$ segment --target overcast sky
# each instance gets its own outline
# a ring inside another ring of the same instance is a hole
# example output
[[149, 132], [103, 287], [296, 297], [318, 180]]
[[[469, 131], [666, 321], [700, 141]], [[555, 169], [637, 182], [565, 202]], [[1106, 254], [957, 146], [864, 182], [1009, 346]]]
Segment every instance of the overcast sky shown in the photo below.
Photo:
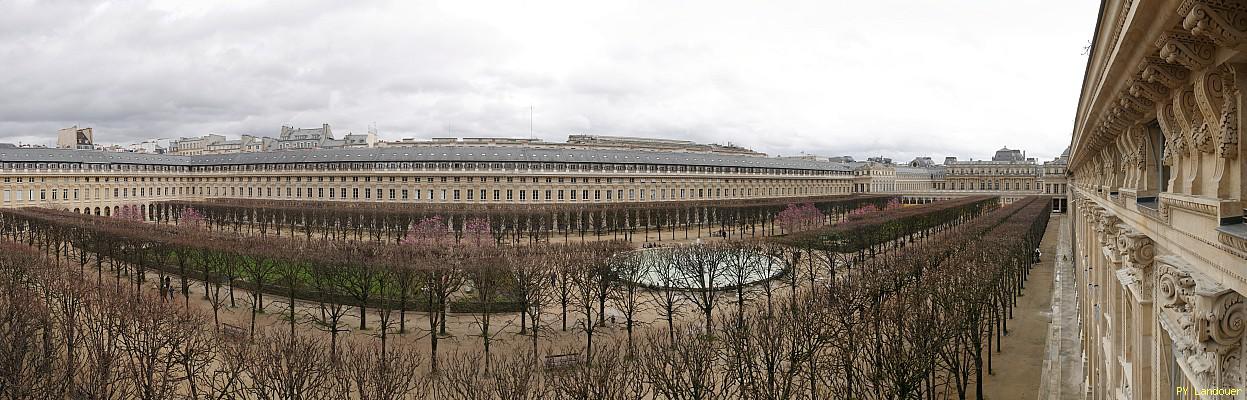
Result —
[[1052, 158], [1067, 146], [1098, 5], [1088, 0], [890, 1], [487, 1], [244, 1], [222, 6], [213, 1], [66, 1], [0, 0], [0, 142], [55, 144], [55, 130], [75, 124], [94, 128], [97, 142], [127, 144], [147, 138], [193, 136], [210, 133], [276, 136], [282, 124], [308, 128], [330, 123], [335, 133], [364, 132], [375, 123], [383, 139], [481, 136], [528, 137], [531, 105], [534, 136], [562, 142], [568, 134], [648, 136], [742, 145], [775, 155], [885, 155], [905, 162], [917, 155], [987, 158], [1001, 145], [1028, 150], [1029, 157]]

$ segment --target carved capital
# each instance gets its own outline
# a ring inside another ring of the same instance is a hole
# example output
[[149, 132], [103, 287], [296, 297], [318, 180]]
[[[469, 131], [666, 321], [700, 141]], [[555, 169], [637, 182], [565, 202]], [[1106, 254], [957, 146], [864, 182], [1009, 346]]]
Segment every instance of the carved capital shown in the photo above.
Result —
[[1166, 263], [1159, 268], [1157, 281], [1158, 298], [1162, 307], [1180, 314], [1189, 312], [1194, 303], [1193, 298], [1195, 292], [1196, 282], [1189, 272], [1170, 264]]
[[1247, 39], [1247, 13], [1242, 3], [1235, 1], [1213, 0], [1188, 0], [1182, 4], [1178, 11], [1179, 15], [1184, 15], [1182, 23], [1183, 28], [1190, 30], [1192, 34], [1208, 38], [1220, 46], [1233, 47]]
[[1159, 50], [1159, 56], [1168, 62], [1180, 64], [1192, 70], [1200, 70], [1212, 64], [1216, 46], [1208, 39], [1195, 36], [1183, 31], [1169, 31], [1161, 36], [1156, 43]]
[[1145, 271], [1149, 271], [1153, 268], [1154, 254], [1154, 247], [1153, 242], [1148, 236], [1133, 229], [1127, 228], [1122, 230], [1119, 236], [1119, 248], [1123, 255], [1124, 262], [1131, 267], [1138, 268]]
[[1201, 293], [1198, 309], [1200, 317], [1197, 321], [1197, 331], [1200, 335], [1199, 340], [1206, 345], [1209, 351], [1215, 351], [1221, 353], [1238, 347], [1244, 335], [1247, 331], [1247, 306], [1242, 295], [1227, 288], [1216, 292]]

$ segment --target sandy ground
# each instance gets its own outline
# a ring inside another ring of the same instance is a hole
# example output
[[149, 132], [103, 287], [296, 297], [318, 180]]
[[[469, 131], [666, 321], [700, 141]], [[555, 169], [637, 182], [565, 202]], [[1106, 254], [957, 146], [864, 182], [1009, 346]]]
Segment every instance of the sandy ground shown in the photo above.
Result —
[[1067, 217], [1063, 215], [1055, 215], [1049, 222], [1041, 246], [1041, 262], [1033, 268], [1014, 312], [1014, 318], [1009, 321], [1009, 331], [1000, 345], [1002, 352], [992, 354], [994, 375], [986, 375], [984, 382], [984, 399], [1038, 399], [1041, 393], [1041, 380], [1049, 334], [1049, 326], [1053, 320], [1052, 310], [1054, 279], [1054, 261], [1060, 257], [1057, 251], [1058, 237]]

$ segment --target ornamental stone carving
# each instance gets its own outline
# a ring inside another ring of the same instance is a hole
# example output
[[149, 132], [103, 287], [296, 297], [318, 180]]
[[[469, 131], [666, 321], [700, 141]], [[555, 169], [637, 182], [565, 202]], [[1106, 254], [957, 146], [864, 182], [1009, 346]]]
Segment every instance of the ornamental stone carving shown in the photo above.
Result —
[[1130, 112], [1130, 116], [1140, 115], [1154, 106], [1154, 102], [1147, 97], [1134, 95], [1129, 92], [1122, 94], [1119, 103], [1124, 109], [1123, 113]]
[[1226, 89], [1219, 119], [1219, 134], [1216, 151], [1218, 157], [1225, 158], [1232, 158], [1238, 156], [1239, 132], [1239, 119], [1237, 109], [1238, 100], [1240, 92], [1234, 76], [1241, 71], [1235, 69], [1227, 69], [1227, 73], [1223, 74], [1222, 80]]
[[1218, 45], [1226, 47], [1233, 47], [1247, 39], [1247, 13], [1243, 3], [1237, 1], [1217, 0], [1187, 0], [1178, 8], [1178, 14], [1184, 16], [1182, 23], [1183, 28], [1190, 30], [1192, 34], [1208, 38]]
[[1204, 38], [1195, 36], [1183, 31], [1171, 31], [1162, 35], [1155, 44], [1159, 49], [1159, 56], [1167, 62], [1180, 64], [1191, 70], [1200, 70], [1212, 64], [1215, 51], [1215, 46], [1211, 41]]
[[[1190, 273], [1183, 269], [1176, 267], [1171, 264], [1165, 263], [1158, 270], [1157, 290], [1161, 306], [1165, 309], [1171, 310], [1179, 314], [1186, 314], [1190, 312], [1193, 305], [1192, 299], [1196, 284]], [[1178, 322], [1184, 322], [1179, 318]], [[1190, 322], [1188, 317], [1186, 322]]]
[[1095, 211], [1096, 215], [1096, 229], [1101, 246], [1112, 253], [1116, 253], [1117, 238], [1120, 221], [1120, 219], [1110, 211], [1098, 207]]
[[1146, 235], [1124, 224], [1118, 224], [1119, 232], [1117, 238], [1117, 249], [1122, 261], [1122, 266], [1129, 274], [1134, 276], [1134, 281], [1138, 283], [1138, 291], [1143, 300], [1151, 300], [1155, 280], [1153, 264], [1154, 258], [1154, 249], [1152, 240]]
[[1161, 103], [1168, 102], [1170, 92], [1168, 87], [1160, 84], [1139, 80], [1131, 84], [1129, 91], [1131, 95], [1149, 100], [1153, 103]]
[[1161, 306], [1158, 322], [1169, 334], [1172, 339], [1175, 358], [1192, 372], [1195, 385], [1202, 387], [1240, 387], [1244, 381], [1241, 365], [1242, 348], [1241, 344], [1247, 329], [1247, 304], [1241, 295], [1216, 283], [1175, 256], [1156, 257], [1157, 271], [1157, 299]]
[[1148, 82], [1162, 85], [1169, 89], [1175, 89], [1182, 85], [1187, 79], [1189, 71], [1180, 65], [1172, 64], [1162, 58], [1154, 57], [1149, 57], [1144, 61], [1145, 65], [1141, 73], [1141, 77]]
[[1242, 296], [1231, 290], [1227, 289], [1222, 293], [1206, 297], [1209, 304], [1203, 307], [1205, 314], [1201, 320], [1202, 328], [1200, 332], [1204, 335], [1200, 340], [1205, 342], [1212, 341], [1207, 345], [1214, 349], [1219, 349], [1227, 347], [1238, 347], [1247, 329], [1247, 304]]

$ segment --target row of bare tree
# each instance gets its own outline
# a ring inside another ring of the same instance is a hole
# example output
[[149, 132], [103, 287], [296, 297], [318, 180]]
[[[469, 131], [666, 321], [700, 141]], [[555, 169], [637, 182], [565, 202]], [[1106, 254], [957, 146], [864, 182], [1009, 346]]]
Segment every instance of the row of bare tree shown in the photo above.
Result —
[[[246, 342], [247, 353], [264, 350], [290, 355], [279, 359], [292, 375], [302, 359], [324, 371], [312, 388], [296, 388], [301, 394], [273, 398], [317, 398], [311, 393], [339, 394], [356, 390], [338, 383], [366, 367], [342, 367], [357, 354], [370, 354], [375, 364], [429, 365], [430, 369], [407, 368], [391, 377], [409, 389], [376, 396], [356, 392], [359, 398], [672, 398], [933, 398], [967, 394], [969, 384], [981, 384], [984, 364], [990, 373], [991, 343], [997, 346], [1031, 261], [1030, 253], [1042, 235], [1047, 213], [1044, 203], [1027, 200], [968, 221], [958, 217], [930, 230], [937, 237], [913, 242], [908, 234], [873, 257], [818, 258], [813, 240], [806, 248], [777, 243], [733, 242], [624, 253], [619, 245], [537, 246], [497, 249], [480, 246], [409, 246], [406, 253], [363, 254], [364, 245], [338, 252], [344, 266], [365, 259], [422, 260], [410, 264], [436, 266], [412, 271], [417, 277], [412, 293], [430, 297], [429, 304], [443, 304], [466, 284], [482, 300], [505, 293], [519, 300], [531, 327], [521, 322], [521, 333], [528, 333], [533, 347], [525, 351], [516, 343], [493, 350], [504, 326], [494, 326], [488, 305], [473, 317], [483, 345], [478, 350], [437, 355], [438, 330], [444, 333], [445, 307], [429, 307], [430, 359], [422, 360], [410, 349], [385, 343], [395, 308], [401, 320], [405, 308], [381, 301], [376, 339], [368, 344], [338, 343], [339, 323], [317, 320], [314, 311], [305, 316], [331, 333], [327, 344], [295, 330], [281, 333], [259, 331]], [[569, 346], [576, 362], [549, 370], [537, 346], [549, 308], [561, 307], [563, 329], [567, 329], [569, 309], [573, 328], [584, 333], [584, 343]], [[65, 240], [52, 239], [51, 228], [1, 224], [8, 237], [43, 247], [51, 270], [74, 271], [54, 260], [93, 256]], [[184, 326], [197, 326], [207, 319], [148, 298], [142, 286], [101, 285], [102, 275], [84, 289], [125, 302], [122, 311], [139, 302], [199, 319]], [[665, 311], [663, 328], [643, 329], [633, 344], [634, 312], [646, 304]], [[772, 296], [772, 280], [750, 283], [778, 264], [791, 279], [790, 297]], [[399, 275], [391, 264], [376, 264], [360, 282], [389, 282]], [[608, 317], [607, 304], [625, 314], [624, 332], [601, 327]], [[687, 308], [699, 311], [705, 324], [695, 328], [675, 317]], [[140, 253], [154, 243], [128, 243], [112, 254]], [[263, 397], [252, 383], [238, 383], [243, 397]], [[346, 309], [339, 303], [323, 302], [320, 313]], [[29, 337], [56, 336], [43, 328], [26, 331]], [[255, 373], [243, 371], [239, 382], [255, 381]], [[183, 394], [151, 396], [140, 394], [120, 397], [169, 398]], [[766, 307], [749, 304], [758, 296], [766, 296]], [[451, 288], [439, 303], [437, 287]], [[191, 378], [177, 378], [174, 385], [182, 389]], [[213, 357], [235, 357], [227, 347]], [[82, 261], [73, 277], [84, 280]], [[33, 288], [53, 287], [46, 282], [26, 285]], [[714, 314], [734, 302], [733, 312]], [[796, 262], [790, 265], [774, 262], [782, 257]], [[798, 285], [799, 274], [810, 283]]]
[[546, 242], [560, 235], [566, 241], [574, 236], [583, 241], [588, 237], [633, 241], [636, 234], [642, 234], [641, 241], [653, 233], [660, 242], [665, 237], [670, 240], [697, 238], [719, 232], [733, 238], [768, 236], [785, 232], [775, 218], [792, 202], [808, 202], [824, 214], [823, 224], [830, 224], [855, 209], [868, 205], [883, 207], [896, 200], [897, 196], [855, 195], [833, 197], [745, 200], [741, 201], [655, 202], [598, 204], [536, 204], [514, 205], [356, 203], [349, 205], [338, 202], [220, 199], [208, 201], [173, 201], [152, 205], [153, 220], [177, 224], [183, 209], [190, 207], [202, 213], [211, 229], [261, 235], [282, 234], [327, 240], [368, 240], [376, 242], [398, 242], [407, 236], [412, 226], [431, 217], [439, 217], [457, 240], [463, 238], [468, 230], [468, 222], [477, 218], [488, 222], [489, 233], [498, 244]]

